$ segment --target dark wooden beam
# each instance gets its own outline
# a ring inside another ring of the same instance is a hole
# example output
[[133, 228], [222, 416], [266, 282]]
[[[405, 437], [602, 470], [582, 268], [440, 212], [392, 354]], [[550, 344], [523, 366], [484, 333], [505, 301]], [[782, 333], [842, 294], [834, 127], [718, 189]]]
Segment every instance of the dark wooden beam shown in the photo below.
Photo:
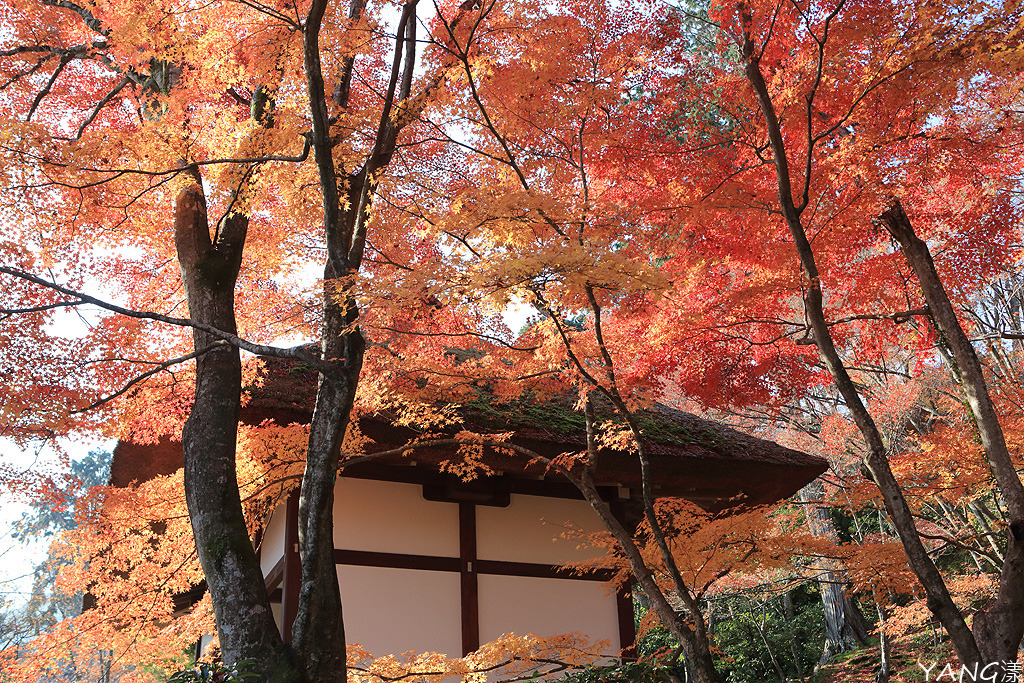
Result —
[[460, 563], [459, 558], [370, 551], [364, 551], [336, 549], [334, 555], [336, 564], [423, 570], [434, 571], [447, 571], [456, 572], [460, 571]]
[[[463, 558], [369, 551], [341, 550], [335, 549], [335, 564], [362, 566], [440, 571], [463, 572], [469, 568], [463, 564]], [[472, 574], [481, 574], [564, 579], [592, 581], [608, 581], [613, 577], [614, 571], [609, 569], [589, 570], [583, 572], [554, 565], [539, 563], [473, 559], [472, 564]]]
[[479, 600], [477, 570], [478, 572], [476, 521], [475, 505], [463, 502], [459, 504], [460, 572], [460, 584], [462, 627], [462, 642], [463, 656], [475, 651], [480, 648], [479, 618]]
[[282, 584], [284, 573], [284, 568], [287, 556], [287, 551], [277, 562], [274, 566], [268, 573], [265, 578], [265, 584], [268, 591], [278, 588]]
[[529, 577], [594, 581], [608, 581], [613, 577], [614, 571], [609, 569], [589, 570], [582, 572], [555, 565], [536, 563], [490, 560], [476, 560], [476, 571], [480, 574]]

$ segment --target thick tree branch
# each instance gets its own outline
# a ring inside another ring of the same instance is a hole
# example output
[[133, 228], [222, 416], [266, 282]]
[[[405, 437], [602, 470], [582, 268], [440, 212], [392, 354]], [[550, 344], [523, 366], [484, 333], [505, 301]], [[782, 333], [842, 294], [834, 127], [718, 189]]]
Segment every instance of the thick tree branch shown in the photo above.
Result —
[[330, 134], [330, 119], [325, 94], [325, 85], [320, 57], [319, 36], [328, 0], [312, 0], [303, 29], [303, 55], [312, 125], [310, 140], [316, 162], [323, 200], [323, 220], [327, 238], [328, 258], [337, 277], [347, 273], [349, 269], [346, 256], [339, 248], [340, 241], [333, 236], [340, 227], [340, 193], [337, 174], [333, 158], [333, 145]]
[[49, 6], [67, 9], [79, 15], [90, 29], [99, 34], [105, 36], [109, 36], [109, 30], [104, 28], [99, 20], [87, 9], [81, 5], [65, 0], [40, 0], [41, 4]]

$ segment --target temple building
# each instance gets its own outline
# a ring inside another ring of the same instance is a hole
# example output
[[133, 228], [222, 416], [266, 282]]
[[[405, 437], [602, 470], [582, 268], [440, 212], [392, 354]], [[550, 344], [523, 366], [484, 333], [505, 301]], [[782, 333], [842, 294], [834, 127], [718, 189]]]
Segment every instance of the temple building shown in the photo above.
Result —
[[[577, 631], [610, 644], [606, 653], [616, 655], [634, 642], [633, 600], [626, 593], [609, 588], [607, 571], [572, 572], [562, 565], [589, 559], [598, 551], [581, 546], [568, 530], [598, 531], [603, 528], [595, 512], [569, 482], [540, 464], [494, 450], [483, 456], [493, 475], [466, 482], [438, 470], [440, 461], [457, 457], [453, 449], [426, 449], [354, 464], [341, 471], [335, 491], [335, 556], [345, 615], [347, 640], [377, 655], [415, 651], [462, 655], [505, 633], [548, 635]], [[657, 405], [638, 414], [650, 456], [653, 490], [658, 497], [682, 497], [710, 510], [775, 502], [791, 495], [826, 470], [827, 461], [671, 408]], [[478, 433], [513, 433], [512, 441], [546, 457], [587, 448], [583, 418], [567, 401], [466, 405], [461, 412], [465, 428]], [[297, 540], [297, 494], [293, 495], [269, 517], [256, 546], [274, 611], [286, 639], [295, 615], [300, 573]], [[309, 421], [315, 382], [302, 383], [272, 361], [266, 382], [243, 410], [243, 421], [254, 425], [270, 417], [281, 424]], [[641, 515], [639, 467], [633, 454], [602, 450], [595, 476], [601, 494], [624, 524], [635, 526]], [[156, 445], [118, 444], [111, 468], [111, 483], [120, 486], [177, 470], [182, 464], [181, 444], [169, 439]], [[385, 415], [362, 418], [360, 428], [381, 451], [404, 445], [416, 432], [394, 426]]]

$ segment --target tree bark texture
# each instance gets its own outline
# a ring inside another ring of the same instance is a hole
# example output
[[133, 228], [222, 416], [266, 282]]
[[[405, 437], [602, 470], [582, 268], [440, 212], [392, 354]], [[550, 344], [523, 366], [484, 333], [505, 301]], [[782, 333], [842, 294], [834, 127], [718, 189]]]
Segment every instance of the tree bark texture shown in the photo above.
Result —
[[[856, 620], [855, 611], [845, 589], [848, 582], [841, 567], [835, 562], [823, 559], [820, 576], [817, 580], [822, 601], [825, 626], [825, 640], [818, 666], [822, 666], [837, 654], [858, 649], [867, 642], [867, 633]], [[805, 516], [812, 534], [833, 542], [837, 542], [837, 535], [827, 508], [813, 503], [823, 495], [823, 485], [816, 480], [800, 491], [800, 498], [805, 504]]]
[[[230, 664], [252, 659], [263, 681], [295, 681], [296, 671], [275, 624], [263, 578], [244, 520], [237, 484], [235, 460], [241, 385], [241, 366], [238, 348], [219, 341], [208, 333], [194, 329], [194, 343], [197, 350], [214, 344], [214, 349], [197, 357], [194, 405], [182, 433], [186, 499], [198, 554], [210, 591], [224, 660]], [[227, 332], [235, 334], [234, 289], [241, 261], [248, 219], [238, 214], [227, 219], [216, 244], [212, 242], [205, 200], [198, 171], [191, 171], [188, 185], [178, 195], [175, 206], [175, 238], [191, 319]]]
[[970, 341], [959, 322], [954, 308], [937, 272], [927, 244], [917, 236], [909, 219], [899, 201], [895, 199], [880, 218], [888, 231], [898, 243], [904, 255], [914, 271], [936, 327], [945, 345], [950, 351], [961, 386], [974, 419], [985, 455], [1010, 517], [1006, 551], [996, 599], [987, 609], [976, 615], [973, 628], [984, 662], [1016, 661], [1017, 651], [1024, 636], [1024, 488], [1009, 453], [995, 407], [991, 399], [980, 361]]
[[[341, 301], [331, 287], [332, 279], [326, 278], [324, 294], [324, 332], [321, 346], [324, 359], [333, 369], [321, 374], [310, 430], [306, 465], [301, 484], [299, 504], [299, 542], [302, 573], [297, 612], [292, 632], [292, 641], [305, 666], [308, 680], [343, 683], [347, 677], [347, 659], [342, 604], [334, 555], [333, 524], [334, 492], [343, 437], [351, 414], [362, 363], [364, 343], [358, 328], [353, 329], [359, 311], [350, 296]], [[333, 270], [328, 262], [328, 275]]]

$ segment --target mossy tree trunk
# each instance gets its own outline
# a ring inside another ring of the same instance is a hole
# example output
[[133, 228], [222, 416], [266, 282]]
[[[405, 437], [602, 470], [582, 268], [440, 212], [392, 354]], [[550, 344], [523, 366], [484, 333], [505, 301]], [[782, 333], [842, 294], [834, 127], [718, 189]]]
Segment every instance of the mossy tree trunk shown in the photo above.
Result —
[[[196, 361], [196, 387], [193, 407], [183, 430], [184, 486], [196, 547], [211, 595], [223, 657], [229, 662], [252, 660], [263, 681], [298, 681], [300, 676], [280, 636], [271, 610], [264, 580], [248, 533], [239, 496], [235, 462], [241, 386], [241, 366], [238, 348], [203, 330], [194, 327], [194, 345], [199, 354]], [[196, 322], [231, 334], [235, 334], [234, 290], [240, 267], [249, 220], [242, 213], [229, 217], [213, 242], [199, 171], [193, 168], [175, 203], [175, 241], [191, 318]]]

